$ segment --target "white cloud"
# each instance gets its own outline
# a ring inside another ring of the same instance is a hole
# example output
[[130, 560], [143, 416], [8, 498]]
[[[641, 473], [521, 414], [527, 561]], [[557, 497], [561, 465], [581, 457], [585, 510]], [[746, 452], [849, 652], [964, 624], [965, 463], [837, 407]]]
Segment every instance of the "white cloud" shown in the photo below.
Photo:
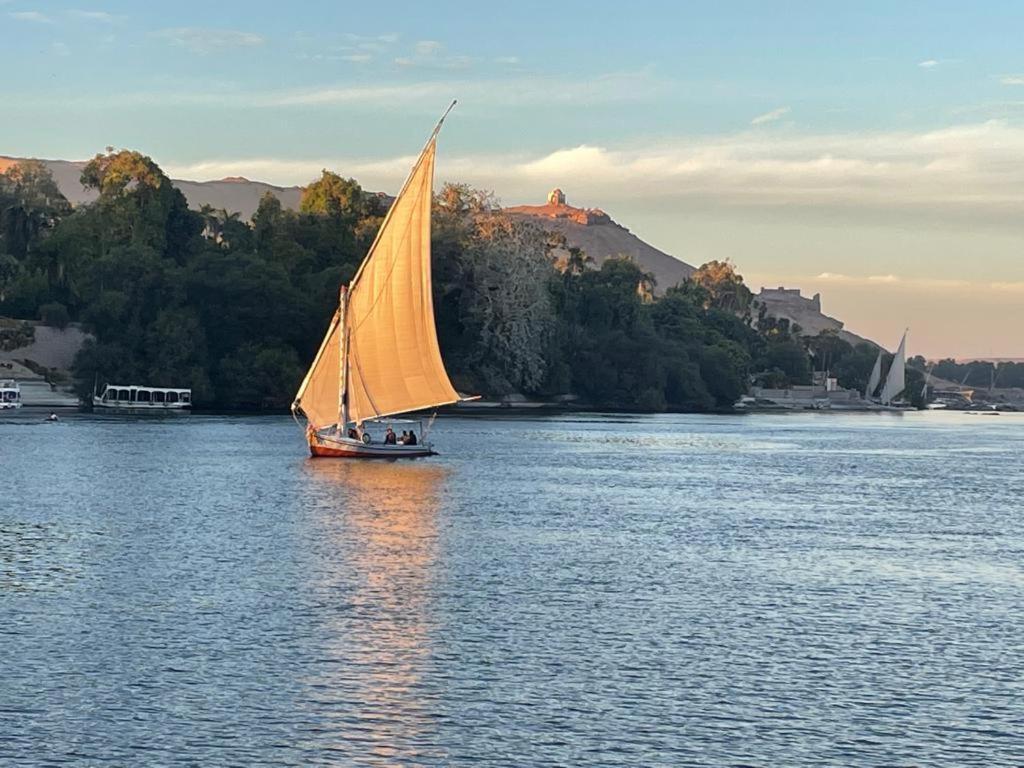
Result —
[[[698, 201], [702, 204], [867, 209], [890, 212], [897, 209], [947, 213], [958, 210], [976, 216], [999, 217], [1016, 225], [1024, 212], [1024, 129], [993, 121], [919, 133], [834, 134], [744, 133], [713, 137], [704, 136], [615, 147], [584, 145], [562, 148], [543, 154], [458, 155], [446, 150], [439, 158], [439, 178], [456, 179], [495, 190], [506, 200], [533, 199], [539, 190], [570, 183], [577, 199], [597, 200], [607, 207], [629, 201], [670, 209]], [[346, 175], [353, 175], [370, 188], [394, 189], [408, 171], [410, 157], [393, 158], [317, 157], [295, 160], [282, 158], [215, 161], [188, 168], [189, 177], [204, 178], [238, 175], [284, 183], [305, 183], [324, 167], [335, 168]], [[360, 92], [319, 93], [331, 103], [364, 103], [372, 95]], [[438, 86], [429, 96], [434, 105], [456, 91]], [[372, 98], [402, 99], [403, 92], [373, 93]], [[874, 284], [883, 284], [890, 276], [875, 275]], [[320, 103], [305, 96], [297, 104]]]
[[47, 24], [51, 24], [52, 20], [49, 16], [37, 11], [20, 11], [7, 14], [15, 20]]
[[515, 56], [499, 56], [494, 59], [494, 63], [504, 65], [514, 65], [519, 63], [520, 61], [519, 57]]
[[755, 126], [769, 123], [777, 121], [792, 111], [787, 105], [786, 107], [780, 107], [763, 114], [757, 116], [752, 119], [750, 124]]
[[76, 9], [68, 12], [71, 16], [82, 20], [100, 22], [109, 24], [116, 23], [124, 18], [103, 11], [81, 10]]
[[414, 47], [415, 53], [419, 56], [433, 56], [442, 51], [444, 46], [440, 42], [433, 40], [423, 40], [417, 42]]
[[997, 292], [1001, 294], [1024, 294], [1024, 281], [993, 281], [950, 278], [931, 278], [889, 274], [885, 275], [855, 276], [825, 272], [814, 276], [787, 276], [782, 279], [788, 284], [816, 285], [820, 283], [838, 284], [865, 289], [881, 288], [908, 293], [926, 293], [947, 292], [956, 293], [963, 296], [969, 293], [986, 294], [990, 292]]
[[582, 80], [552, 76], [510, 78], [450, 80], [428, 80], [416, 82], [369, 85], [342, 85], [254, 94], [244, 98], [250, 104], [268, 107], [297, 106], [371, 106], [375, 108], [396, 109], [426, 107], [432, 109], [439, 103], [458, 97], [475, 106], [501, 106], [507, 108], [537, 104], [583, 105], [639, 101], [654, 98], [662, 92], [663, 84], [653, 79], [645, 72], [631, 73], [614, 73]]
[[1019, 86], [1024, 85], [1024, 75], [1020, 74], [1016, 74], [1012, 75], [1004, 75], [999, 78], [999, 82], [1003, 85], [1014, 86]]
[[58, 41], [51, 44], [51, 51], [53, 55], [61, 57], [67, 57], [71, 55], [71, 51], [67, 44]]
[[227, 29], [216, 29], [192, 27], [182, 27], [162, 30], [154, 34], [173, 45], [186, 48], [196, 53], [205, 54], [224, 49], [253, 47], [262, 45], [265, 41], [264, 37], [256, 33]]
[[930, 69], [938, 66], [939, 60], [929, 59], [918, 62], [918, 67], [926, 69]]

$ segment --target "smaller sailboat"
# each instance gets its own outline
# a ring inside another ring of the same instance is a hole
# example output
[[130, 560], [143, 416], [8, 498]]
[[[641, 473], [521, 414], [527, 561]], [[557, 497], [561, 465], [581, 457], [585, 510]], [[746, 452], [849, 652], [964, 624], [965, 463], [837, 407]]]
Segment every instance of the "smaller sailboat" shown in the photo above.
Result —
[[[306, 419], [306, 434], [312, 456], [343, 458], [410, 458], [434, 455], [428, 435], [433, 418], [425, 424], [396, 417], [467, 400], [456, 392], [446, 372], [437, 339], [432, 300], [431, 265], [431, 211], [436, 138], [453, 102], [435, 127], [403, 187], [384, 219], [370, 250], [350, 283], [340, 289], [340, 302], [318, 352], [295, 397], [291, 412]], [[407, 425], [405, 440], [398, 440], [394, 426]]]
[[876, 392], [881, 381], [881, 374], [884, 351], [880, 348], [872, 370], [865, 390], [864, 397], [870, 400], [875, 392]]
[[[879, 393], [877, 403], [886, 408], [899, 408], [894, 402], [906, 388], [906, 344], [908, 332], [905, 331], [893, 359]], [[880, 350], [869, 378], [865, 393], [865, 399], [873, 399], [881, 379], [882, 362], [884, 351]]]

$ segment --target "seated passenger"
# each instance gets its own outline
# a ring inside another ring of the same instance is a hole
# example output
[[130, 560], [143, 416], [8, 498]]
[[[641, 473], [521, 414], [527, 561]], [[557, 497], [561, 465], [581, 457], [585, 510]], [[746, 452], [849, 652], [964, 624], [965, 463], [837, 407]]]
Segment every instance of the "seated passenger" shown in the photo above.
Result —
[[359, 433], [354, 427], [350, 427], [347, 433], [347, 438], [355, 440], [359, 440]]
[[388, 426], [384, 440], [384, 445], [395, 445], [397, 442], [396, 435], [392, 429]]
[[402, 445], [406, 444], [408, 439], [408, 435], [407, 431], [403, 430], [401, 437], [400, 436], [399, 441]]
[[413, 430], [409, 430], [408, 435], [405, 442], [406, 445], [417, 445], [418, 443], [417, 438]]

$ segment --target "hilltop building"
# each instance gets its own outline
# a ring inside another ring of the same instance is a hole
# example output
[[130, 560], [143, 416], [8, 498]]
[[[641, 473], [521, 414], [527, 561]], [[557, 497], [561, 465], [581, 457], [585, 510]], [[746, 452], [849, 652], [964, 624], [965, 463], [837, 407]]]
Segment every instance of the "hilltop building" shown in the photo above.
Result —
[[548, 194], [546, 203], [542, 205], [524, 205], [507, 208], [508, 212], [554, 219], [571, 221], [584, 226], [590, 226], [613, 223], [611, 219], [603, 210], [596, 208], [585, 209], [572, 206], [567, 203], [565, 193], [559, 188], [555, 188]]
[[823, 313], [820, 293], [816, 293], [810, 298], [804, 297], [799, 288], [786, 288], [781, 286], [776, 288], [762, 288], [760, 292], [754, 296], [753, 305], [755, 317], [763, 306], [766, 316], [787, 321], [791, 325], [799, 325], [803, 336], [815, 336], [824, 331], [834, 331], [844, 340], [855, 346], [860, 343], [870, 342], [862, 337], [845, 330], [843, 322]]

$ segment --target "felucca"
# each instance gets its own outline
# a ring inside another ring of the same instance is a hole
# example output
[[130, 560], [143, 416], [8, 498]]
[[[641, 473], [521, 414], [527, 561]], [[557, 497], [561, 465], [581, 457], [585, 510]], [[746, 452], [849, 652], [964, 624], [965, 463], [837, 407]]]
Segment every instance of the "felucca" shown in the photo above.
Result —
[[[886, 376], [884, 383], [878, 397], [878, 401], [881, 406], [888, 408], [899, 408], [893, 404], [896, 399], [905, 389], [906, 349], [907, 331], [905, 331]], [[884, 352], [880, 349], [865, 391], [865, 399], [871, 399], [881, 382], [881, 375], [882, 361]]]
[[[313, 457], [364, 458], [412, 458], [435, 454], [428, 438], [433, 416], [422, 429], [422, 421], [397, 419], [401, 415], [464, 401], [451, 384], [440, 353], [433, 311], [431, 273], [431, 209], [436, 141], [443, 122], [455, 104], [454, 100], [436, 125], [399, 194], [389, 210], [368, 253], [351, 282], [341, 287], [339, 304], [317, 354], [294, 399], [292, 413], [307, 420], [306, 434]], [[394, 425], [408, 424], [414, 438], [404, 443], [384, 435]]]

